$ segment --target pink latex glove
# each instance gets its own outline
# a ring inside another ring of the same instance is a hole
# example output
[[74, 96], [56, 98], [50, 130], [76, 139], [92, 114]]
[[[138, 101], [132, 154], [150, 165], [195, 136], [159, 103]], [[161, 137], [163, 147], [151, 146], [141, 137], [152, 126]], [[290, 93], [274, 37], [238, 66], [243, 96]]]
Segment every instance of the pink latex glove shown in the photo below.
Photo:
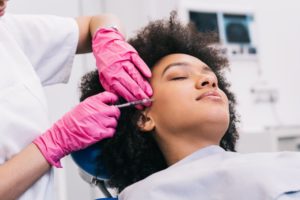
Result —
[[94, 35], [92, 45], [95, 58], [99, 73], [100, 81], [103, 87], [107, 90], [117, 94], [121, 96], [128, 101], [133, 101], [151, 97], [153, 92], [151, 86], [145, 78], [151, 78], [151, 71], [145, 63], [139, 56], [137, 52], [131, 45], [126, 42], [124, 38], [116, 29], [112, 28], [100, 28]]
[[61, 167], [60, 159], [71, 152], [82, 149], [103, 139], [111, 137], [114, 135], [117, 124], [117, 120], [120, 116], [120, 112], [118, 108], [114, 106], [109, 106], [110, 104], [114, 104], [118, 98], [115, 94], [108, 92], [104, 92], [88, 98], [82, 102], [69, 112], [67, 113], [42, 135], [33, 141], [37, 146], [49, 163], [57, 167]]

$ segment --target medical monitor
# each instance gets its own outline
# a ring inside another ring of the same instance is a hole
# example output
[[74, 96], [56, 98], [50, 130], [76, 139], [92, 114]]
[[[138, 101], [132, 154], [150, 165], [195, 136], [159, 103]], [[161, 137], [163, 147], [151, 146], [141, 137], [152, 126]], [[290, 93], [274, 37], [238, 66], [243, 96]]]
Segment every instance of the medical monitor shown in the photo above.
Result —
[[179, 16], [187, 22], [192, 22], [196, 27], [198, 31], [203, 32], [213, 32], [216, 36], [216, 40], [214, 41], [214, 45], [219, 45], [223, 48], [223, 53], [230, 59], [257, 59], [257, 44], [254, 32], [255, 32], [255, 20], [254, 13], [251, 9], [246, 9], [243, 7], [239, 7], [235, 5], [229, 5], [225, 6], [220, 4], [213, 3], [209, 3], [209, 1], [201, 0], [182, 0], [179, 4]]

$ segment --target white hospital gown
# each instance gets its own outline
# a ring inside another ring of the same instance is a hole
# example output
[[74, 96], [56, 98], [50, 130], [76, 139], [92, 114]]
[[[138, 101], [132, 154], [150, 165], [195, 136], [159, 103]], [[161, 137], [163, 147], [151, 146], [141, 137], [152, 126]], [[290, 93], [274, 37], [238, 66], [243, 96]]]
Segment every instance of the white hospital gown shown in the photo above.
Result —
[[253, 200], [273, 200], [278, 199], [283, 200], [300, 199], [300, 152], [261, 153], [242, 154], [233, 152], [227, 152], [218, 146], [210, 146], [205, 148], [201, 149], [166, 169], [156, 173], [124, 189], [119, 196], [119, 200], [134, 200], [138, 199], [157, 200]]

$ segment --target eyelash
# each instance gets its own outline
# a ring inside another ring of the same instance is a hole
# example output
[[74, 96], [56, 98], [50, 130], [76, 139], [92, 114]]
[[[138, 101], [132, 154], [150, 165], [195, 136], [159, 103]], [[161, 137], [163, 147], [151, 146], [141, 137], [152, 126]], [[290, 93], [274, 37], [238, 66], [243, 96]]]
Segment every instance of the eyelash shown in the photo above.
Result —
[[175, 77], [170, 80], [174, 81], [183, 80], [187, 78], [188, 77]]

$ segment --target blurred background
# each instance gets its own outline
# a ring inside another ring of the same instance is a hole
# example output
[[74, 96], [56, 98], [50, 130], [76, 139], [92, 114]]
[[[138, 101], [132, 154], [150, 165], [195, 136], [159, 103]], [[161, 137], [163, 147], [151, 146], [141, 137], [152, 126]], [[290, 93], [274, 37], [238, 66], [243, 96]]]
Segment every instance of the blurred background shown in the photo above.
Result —
[[[238, 144], [238, 150], [242, 152], [272, 151], [287, 150], [300, 151], [300, 93], [299, 89], [300, 81], [300, 2], [296, 0], [182, 0], [63, 0], [14, 0], [9, 2], [8, 12], [24, 14], [50, 14], [75, 17], [79, 15], [88, 15], [104, 13], [113, 13], [121, 19], [125, 26], [128, 38], [133, 35], [140, 28], [146, 25], [148, 21], [168, 17], [171, 10], [177, 10], [180, 19], [186, 22], [193, 21], [200, 31], [216, 31], [218, 35], [215, 45], [220, 46], [224, 55], [229, 58], [231, 70], [227, 74], [238, 101], [237, 109], [241, 117], [240, 132], [241, 138]], [[76, 56], [71, 78], [68, 84], [64, 84], [47, 87], [46, 92], [50, 109], [50, 120], [55, 121], [78, 102], [78, 86], [80, 78], [83, 74], [95, 68], [95, 60], [91, 54]], [[65, 200], [94, 199], [101, 196], [97, 188], [91, 187], [79, 177], [77, 167], [69, 156], [63, 160], [64, 169], [55, 170], [57, 196], [59, 200]]]

